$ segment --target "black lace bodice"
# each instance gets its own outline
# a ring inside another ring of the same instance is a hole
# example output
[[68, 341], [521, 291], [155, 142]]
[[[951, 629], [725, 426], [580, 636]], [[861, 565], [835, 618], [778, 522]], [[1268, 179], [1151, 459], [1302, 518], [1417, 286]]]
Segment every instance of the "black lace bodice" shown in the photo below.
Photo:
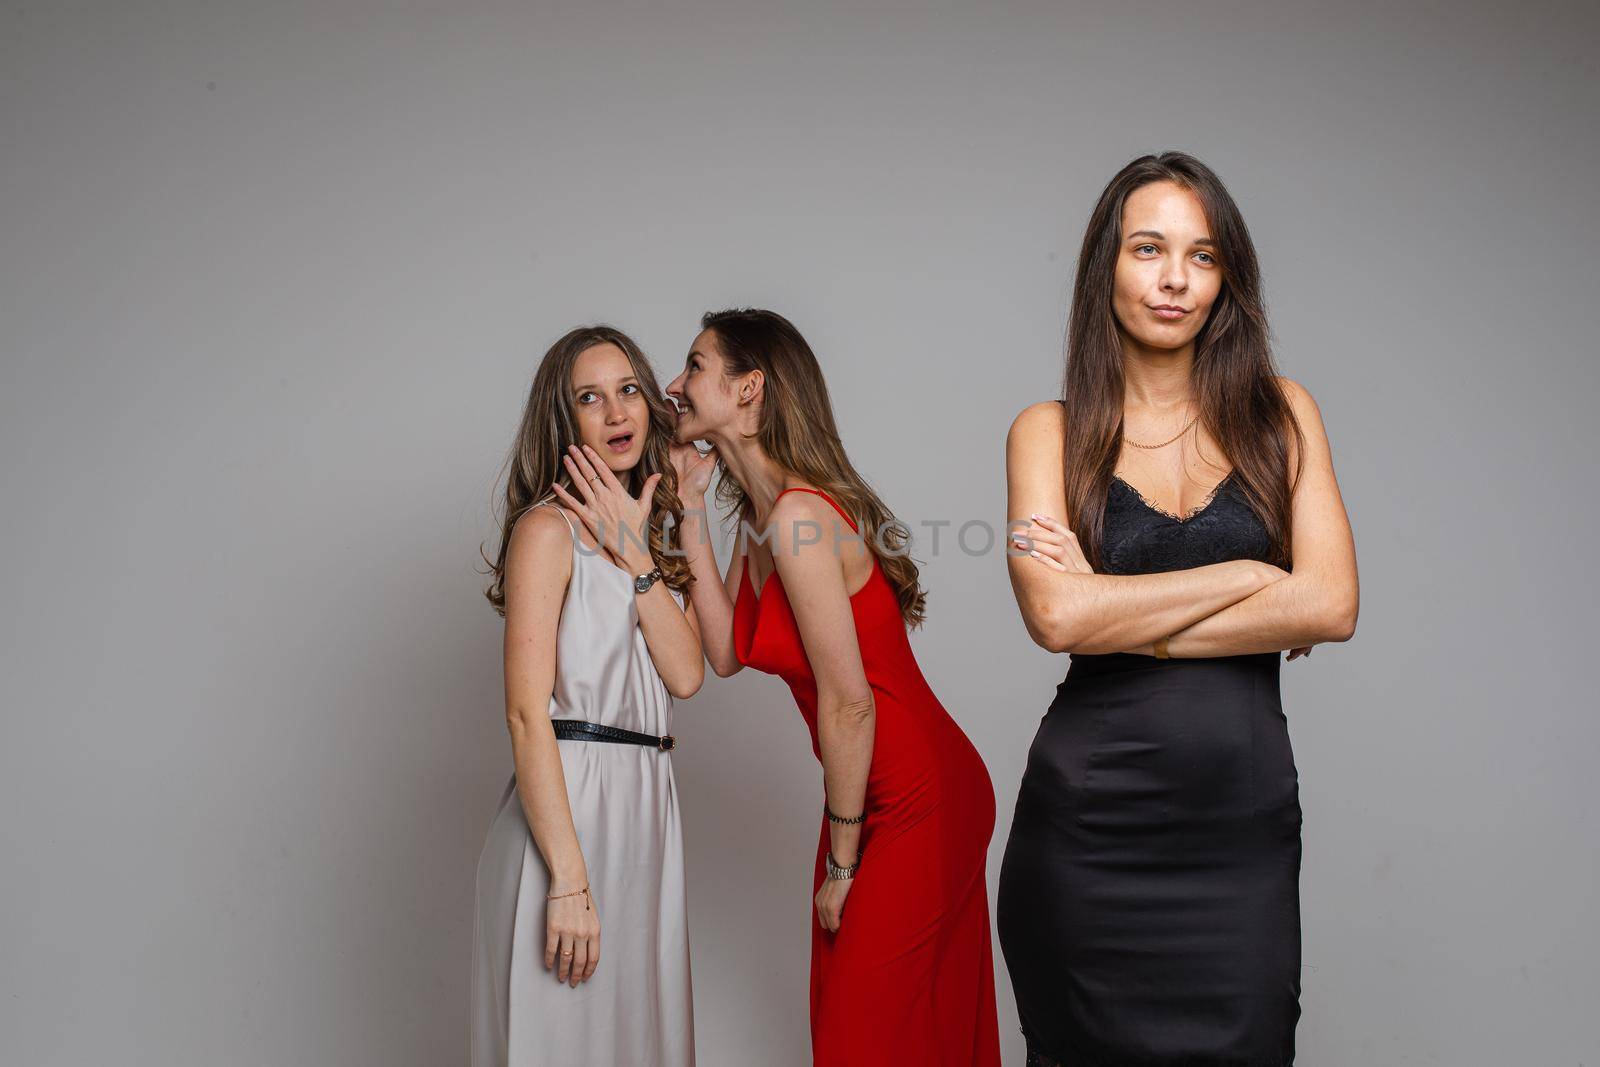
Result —
[[1272, 546], [1265, 526], [1235, 485], [1235, 472], [1228, 473], [1204, 502], [1180, 519], [1145, 500], [1133, 486], [1117, 476], [1112, 479], [1105, 508], [1101, 553], [1103, 574], [1132, 574], [1174, 571], [1243, 558], [1267, 561]]

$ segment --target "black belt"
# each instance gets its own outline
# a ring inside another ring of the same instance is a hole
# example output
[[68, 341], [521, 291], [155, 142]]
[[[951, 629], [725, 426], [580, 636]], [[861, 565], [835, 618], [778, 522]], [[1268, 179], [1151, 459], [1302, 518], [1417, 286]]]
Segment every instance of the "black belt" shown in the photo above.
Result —
[[635, 744], [657, 748], [663, 751], [669, 751], [675, 748], [675, 739], [672, 735], [658, 736], [581, 720], [563, 719], [551, 719], [556, 738]]

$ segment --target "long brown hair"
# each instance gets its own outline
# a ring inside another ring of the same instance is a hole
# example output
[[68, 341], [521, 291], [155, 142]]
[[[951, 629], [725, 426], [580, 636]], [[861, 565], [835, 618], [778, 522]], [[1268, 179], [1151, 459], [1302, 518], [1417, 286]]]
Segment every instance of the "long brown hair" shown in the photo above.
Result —
[[1191, 382], [1199, 404], [1199, 419], [1233, 465], [1235, 485], [1265, 525], [1271, 544], [1270, 562], [1288, 568], [1291, 489], [1288, 478], [1290, 436], [1296, 439], [1303, 468], [1303, 434], [1276, 377], [1256, 252], [1239, 209], [1218, 176], [1200, 160], [1180, 151], [1133, 159], [1106, 185], [1088, 222], [1080, 252], [1071, 309], [1062, 396], [1065, 418], [1065, 497], [1070, 524], [1091, 567], [1100, 571], [1105, 500], [1122, 444], [1124, 391], [1122, 333], [1113, 310], [1114, 273], [1119, 254], [1124, 203], [1135, 190], [1154, 181], [1170, 181], [1194, 192], [1203, 206], [1223, 271], [1222, 289], [1196, 339]]
[[500, 615], [505, 616], [505, 564], [514, 523], [531, 507], [552, 495], [551, 486], [558, 484], [575, 498], [583, 499], [562, 462], [569, 445], [582, 443], [570, 384], [573, 365], [582, 353], [597, 344], [612, 343], [626, 355], [649, 410], [649, 427], [640, 461], [627, 474], [625, 484], [635, 494], [652, 473], [662, 473], [653, 492], [649, 533], [650, 551], [668, 586], [683, 592], [693, 580], [678, 541], [682, 518], [682, 504], [677, 491], [676, 472], [668, 457], [676, 421], [646, 357], [631, 338], [609, 325], [593, 325], [572, 330], [550, 346], [535, 372], [514, 443], [501, 473], [507, 473], [498, 555], [490, 564], [492, 580], [484, 594]]
[[[810, 346], [791, 322], [775, 312], [758, 309], [732, 309], [704, 314], [700, 325], [716, 334], [730, 378], [761, 369], [765, 382], [762, 408], [755, 438], [766, 455], [791, 474], [832, 496], [857, 524], [867, 547], [877, 558], [898, 599], [903, 620], [910, 627], [920, 626], [925, 617], [925, 594], [919, 587], [919, 569], [908, 553], [909, 530], [900, 523], [852, 465], [841, 442], [821, 368]], [[716, 495], [718, 504], [731, 509], [729, 520], [755, 525], [755, 508], [744, 490], [723, 468]]]

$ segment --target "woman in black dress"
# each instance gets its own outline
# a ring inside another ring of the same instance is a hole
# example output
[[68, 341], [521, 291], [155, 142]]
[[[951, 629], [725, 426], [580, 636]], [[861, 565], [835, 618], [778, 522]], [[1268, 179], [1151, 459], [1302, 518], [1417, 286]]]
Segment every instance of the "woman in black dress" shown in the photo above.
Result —
[[1017, 417], [1007, 441], [1009, 512], [1018, 535], [1008, 566], [1019, 607], [1033, 640], [1072, 659], [1030, 750], [1000, 877], [996, 917], [1032, 1065], [1292, 1065], [1300, 986], [1298, 779], [1279, 692], [1279, 651], [1293, 658], [1353, 635], [1358, 603], [1354, 549], [1317, 406], [1305, 388], [1274, 373], [1254, 248], [1238, 209], [1215, 173], [1191, 156], [1168, 153], [1134, 160], [1107, 185], [1089, 223], [1078, 264], [1062, 400], [1032, 405]]

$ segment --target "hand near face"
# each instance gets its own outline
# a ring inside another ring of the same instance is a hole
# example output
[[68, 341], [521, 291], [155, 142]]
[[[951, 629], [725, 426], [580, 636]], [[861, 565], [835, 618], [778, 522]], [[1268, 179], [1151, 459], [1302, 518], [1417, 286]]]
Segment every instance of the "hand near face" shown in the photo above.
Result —
[[710, 485], [710, 481], [718, 460], [718, 455], [714, 446], [709, 452], [701, 454], [693, 442], [680, 444], [676, 442], [669, 446], [670, 460], [677, 475], [679, 495], [687, 507], [692, 500], [703, 498]]
[[621, 566], [633, 573], [644, 573], [654, 566], [648, 547], [649, 521], [654, 490], [661, 477], [659, 472], [645, 479], [638, 498], [633, 497], [594, 450], [586, 445], [581, 448], [572, 445], [563, 461], [584, 499], [579, 501], [557, 484], [552, 489], [580, 518], [602, 548]]

